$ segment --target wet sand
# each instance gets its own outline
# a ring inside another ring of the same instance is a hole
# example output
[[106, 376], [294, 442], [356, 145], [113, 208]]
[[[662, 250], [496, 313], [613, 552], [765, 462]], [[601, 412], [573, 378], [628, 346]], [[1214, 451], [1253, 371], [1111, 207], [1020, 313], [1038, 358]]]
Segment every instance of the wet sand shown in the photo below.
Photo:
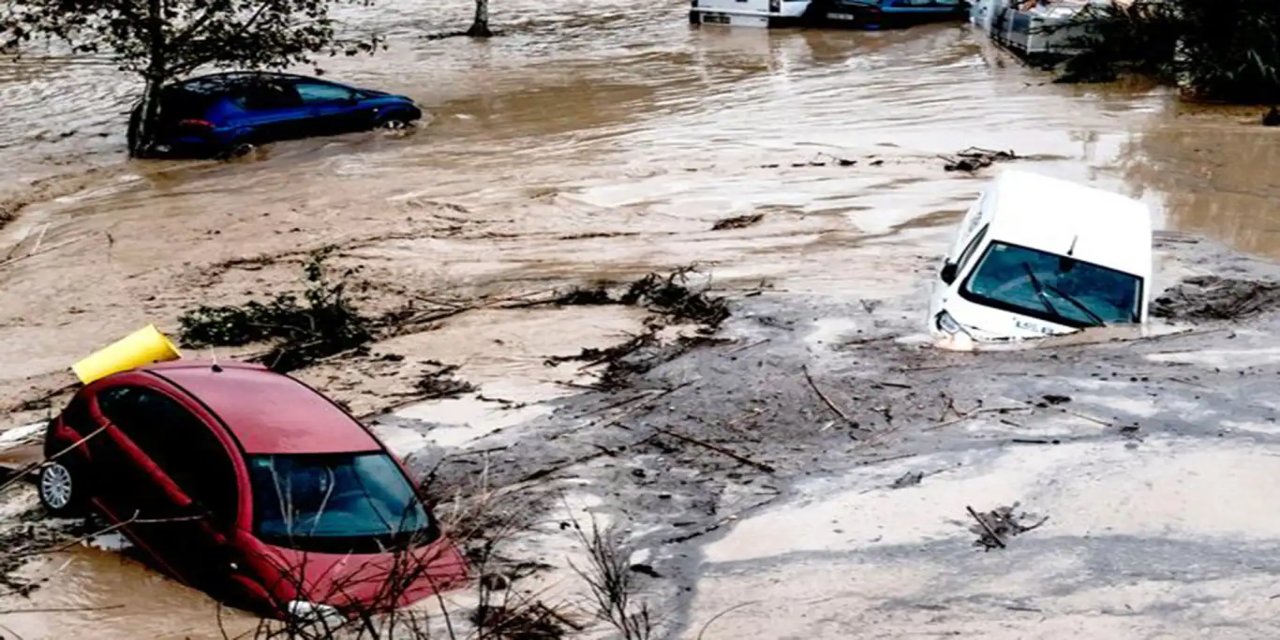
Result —
[[[791, 379], [812, 354], [871, 336], [904, 337], [921, 331], [911, 297], [920, 293], [954, 222], [986, 178], [945, 173], [937, 156], [971, 146], [1010, 148], [1037, 157], [1020, 166], [1125, 192], [1154, 204], [1159, 227], [1199, 232], [1252, 254], [1280, 257], [1272, 207], [1277, 179], [1268, 169], [1278, 133], [1254, 125], [1258, 110], [1180, 107], [1168, 91], [1143, 85], [1064, 87], [996, 52], [960, 24], [881, 33], [689, 29], [682, 3], [549, 3], [518, 0], [494, 9], [505, 36], [486, 43], [419, 36], [466, 23], [466, 2], [382, 4], [369, 23], [391, 33], [391, 49], [377, 58], [325, 61], [329, 77], [409, 94], [431, 111], [431, 120], [409, 136], [366, 134], [276, 144], [235, 162], [123, 162], [119, 157], [130, 86], [103, 66], [38, 59], [0, 67], [0, 96], [11, 110], [0, 128], [0, 202], [26, 206], [0, 233], [0, 358], [0, 406], [13, 407], [69, 383], [68, 365], [92, 350], [151, 321], [172, 332], [179, 313], [201, 303], [232, 304], [294, 289], [307, 251], [334, 244], [336, 265], [358, 267], [369, 286], [356, 301], [370, 312], [387, 312], [409, 302], [475, 304], [699, 264], [737, 305], [732, 347], [686, 357], [672, 366], [698, 372], [675, 383], [656, 372], [652, 390], [704, 376], [728, 387], [743, 359], [760, 358]], [[382, 430], [425, 463], [514, 438], [584, 429], [608, 447], [640, 439], [574, 416], [612, 400], [576, 395], [592, 373], [569, 364], [547, 369], [544, 359], [615, 343], [640, 330], [644, 314], [627, 308], [470, 312], [374, 348], [408, 357], [402, 365], [360, 360], [331, 363], [298, 374], [365, 415], [398, 405], [426, 360], [460, 366], [459, 376], [481, 388], [476, 395], [406, 408], [380, 420]], [[608, 494], [628, 489], [606, 507], [675, 577], [651, 588], [654, 601], [675, 602], [668, 631], [689, 636], [745, 589], [755, 590], [800, 570], [765, 563], [745, 577], [724, 575], [702, 536], [671, 548], [672, 521], [691, 520], [680, 535], [773, 499], [801, 473], [797, 453], [772, 491], [755, 489], [719, 463], [701, 483], [690, 479], [705, 457], [643, 450], [638, 465], [692, 482], [633, 492], [629, 467], [608, 457], [571, 468]], [[0, 620], [32, 639], [63, 623], [127, 636], [133, 616], [152, 621], [158, 638], [193, 633], [208, 620], [210, 603], [132, 565], [125, 571], [160, 583], [148, 602], [180, 601], [161, 617], [149, 603], [75, 594], [116, 580], [116, 568], [77, 550], [64, 590], [36, 596], [38, 602], [126, 605], [126, 610]], [[747, 429], [786, 407], [776, 439], [825, 450], [824, 470], [843, 472], [829, 456], [878, 454], [833, 427], [842, 445], [798, 435], [835, 421], [795, 379], [771, 408], [744, 377], [738, 392], [724, 389], [709, 421]], [[523, 456], [508, 455], [509, 479], [578, 454], [570, 436], [548, 437]], [[1153, 354], [1149, 366], [1186, 367], [1212, 357], [1237, 362], [1241, 347], [1211, 341], [1175, 354]], [[1170, 247], [1161, 252], [1161, 289], [1185, 274], [1220, 270], [1217, 261]], [[871, 569], [866, 593], [925, 581], [936, 569], [924, 562]], [[873, 429], [884, 428], [876, 406], [898, 398], [864, 400], [855, 378], [826, 382]], [[852, 350], [839, 358], [871, 358], [870, 371], [941, 356], [891, 350], [867, 354]], [[718, 220], [760, 212], [762, 222], [744, 229], [712, 231]], [[1007, 355], [1006, 375], [1025, 374], [1043, 355]], [[40, 407], [9, 413], [6, 425], [24, 424], [45, 415]], [[1084, 608], [1063, 607], [1053, 629], [1068, 629]], [[702, 407], [704, 400], [676, 393], [661, 406]], [[1107, 623], [1091, 628], [1096, 636], [1144, 629]], [[819, 590], [836, 569], [828, 563], [805, 588]], [[1257, 347], [1249, 367], [1274, 367], [1274, 358]], [[714, 626], [759, 623], [766, 609]], [[1113, 404], [1135, 399], [1122, 389], [1100, 395]], [[709, 429], [672, 412], [668, 425]], [[928, 422], [922, 410], [898, 429]], [[813, 627], [811, 635], [841, 635], [833, 628]], [[875, 314], [864, 303], [888, 302]]]
[[[1131, 449], [1121, 440], [985, 450], [964, 455], [922, 456], [805, 484], [786, 505], [743, 520], [726, 537], [706, 546], [693, 630], [707, 624], [713, 614], [749, 599], [760, 599], [711, 627], [705, 638], [736, 638], [749, 631], [766, 638], [832, 637], [855, 627], [868, 629], [858, 637], [911, 637], [944, 634], [998, 638], [1062, 637], [1074, 630], [1100, 636], [1184, 636], [1188, 629], [1213, 630], [1214, 637], [1263, 637], [1275, 634], [1273, 589], [1276, 566], [1251, 560], [1274, 551], [1280, 532], [1266, 493], [1256, 490], [1280, 479], [1275, 463], [1280, 451], [1271, 445], [1152, 439]], [[980, 509], [1016, 504], [1049, 518], [1041, 527], [1009, 541], [1009, 550], [984, 553], [972, 547], [976, 536], [963, 508], [973, 503]], [[894, 480], [913, 471], [926, 475], [918, 486], [893, 489]], [[779, 531], [805, 531], [804, 537], [778, 536]]]

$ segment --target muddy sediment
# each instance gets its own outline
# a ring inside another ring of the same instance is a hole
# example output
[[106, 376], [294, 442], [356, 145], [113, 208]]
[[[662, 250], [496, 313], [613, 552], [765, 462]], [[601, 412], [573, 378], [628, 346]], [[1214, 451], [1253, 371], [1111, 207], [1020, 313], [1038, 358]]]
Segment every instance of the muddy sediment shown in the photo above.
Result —
[[[1002, 539], [1031, 568], [1056, 545], [1087, 554], [1122, 554], [1127, 535], [1178, 554], [1205, 552], [1214, 568], [1185, 575], [1181, 588], [1217, 603], [1248, 596], [1240, 589], [1280, 570], [1270, 564], [1213, 597], [1213, 575], [1232, 566], [1241, 553], [1259, 553], [1280, 543], [1267, 526], [1254, 530], [1246, 518], [1223, 519], [1196, 506], [1225, 486], [1262, 481], [1267, 469], [1254, 465], [1251, 476], [1178, 480], [1197, 456], [1216, 456], [1221, 464], [1243, 450], [1280, 451], [1272, 381], [1280, 369], [1275, 357], [1254, 363], [1180, 361], [1170, 355], [1265, 349], [1280, 328], [1280, 310], [1273, 305], [1254, 317], [1119, 339], [1109, 336], [1058, 346], [966, 354], [940, 352], [913, 338], [922, 306], [916, 297], [888, 299], [871, 307], [765, 295], [739, 301], [723, 335], [731, 340], [682, 355], [633, 379], [626, 391], [577, 398], [550, 416], [524, 425], [517, 436], [496, 435], [474, 442], [495, 482], [543, 493], [562, 486], [601, 492], [609, 520], [624, 522], [661, 580], [649, 582], [645, 594], [673, 610], [666, 632], [692, 638], [711, 618], [757, 594], [761, 601], [708, 637], [737, 637], [761, 624], [771, 637], [799, 627], [818, 637], [832, 630], [787, 613], [822, 589], [791, 569], [830, 561], [874, 582], [913, 568], [907, 552], [925, 530], [929, 545], [915, 562], [928, 564], [943, 586], [901, 582], [900, 595], [878, 605], [870, 586], [852, 610], [824, 609], [831, 625], [853, 624], [889, 616], [892, 635], [954, 628], [999, 635], [1021, 608], [1070, 611], [1073, 595], [1120, 587], [1115, 574], [1085, 572], [1066, 595], [1050, 589], [1054, 574], [1027, 569], [1024, 594], [1010, 596], [1008, 616], [961, 605], [998, 586], [986, 576], [1003, 563], [979, 569], [967, 507], [995, 500], [1023, 501], [1014, 517], [1022, 534]], [[1148, 611], [1119, 627], [1105, 612], [1081, 623], [1094, 630], [1149, 629], [1176, 632], [1183, 619]], [[825, 496], [839, 489], [862, 495], [885, 490], [883, 519], [852, 506], [818, 510]], [[440, 476], [472, 474], [481, 460], [464, 452], [430, 462]], [[1138, 579], [1163, 580], [1168, 561], [1150, 569], [1140, 558], [1110, 560]], [[1218, 250], [1196, 243], [1178, 243], [1179, 262], [1213, 265]], [[1072, 483], [1093, 488], [1100, 503], [1059, 504]], [[961, 559], [983, 576], [975, 588], [944, 567]], [[1229, 632], [1236, 621], [1205, 618], [1208, 605], [1193, 614], [1200, 623]], [[984, 461], [998, 459], [1019, 466], [985, 479]], [[1151, 496], [1102, 498], [1110, 491], [1125, 497], [1134, 482], [1147, 486]], [[944, 608], [929, 621], [908, 614], [935, 603]], [[1277, 276], [1274, 266], [1258, 263], [1253, 274], [1260, 282]], [[919, 482], [894, 488], [904, 473], [919, 473]], [[1042, 478], [1027, 470], [1048, 464], [1056, 470]], [[913, 511], [920, 491], [937, 496]], [[1171, 532], [1164, 523], [1182, 509]], [[1241, 618], [1269, 625], [1253, 612]], [[1215, 542], [1196, 538], [1208, 530]], [[839, 589], [827, 597], [843, 603]], [[973, 476], [972, 487], [955, 481]]]
[[1157, 317], [1180, 321], [1203, 321], [1244, 319], [1270, 310], [1280, 303], [1280, 283], [1211, 276], [1190, 277], [1164, 293], [1153, 302], [1151, 313]]
[[[543, 505], [555, 523], [557, 506], [570, 494], [596, 496], [585, 516], [618, 525], [646, 571], [636, 578], [643, 600], [666, 611], [661, 630], [676, 637], [694, 637], [721, 612], [742, 603], [724, 599], [747, 588], [778, 604], [811, 597], [812, 581], [787, 572], [821, 558], [850, 565], [873, 582], [908, 570], [902, 555], [889, 531], [928, 531], [926, 562], [972, 564], [973, 534], [963, 508], [987, 499], [1030, 500], [1025, 509], [1063, 508], [1032, 491], [1018, 496], [1016, 481], [995, 481], [1005, 494], [994, 496], [983, 485], [953, 494], [944, 488], [985, 459], [1049, 455], [1061, 478], [1075, 478], [1083, 461], [1111, 455], [1118, 466], [1139, 455], [1157, 474], [1164, 459], [1179, 461], [1207, 440], [1224, 447], [1241, 438], [1266, 449], [1275, 437], [1273, 380], [1280, 364], [1266, 360], [1252, 364], [1233, 359], [1229, 352], [1255, 352], [1274, 341], [1280, 317], [1274, 304], [1243, 317], [1138, 337], [972, 354], [940, 352], [919, 339], [923, 300], [918, 294], [842, 300], [765, 291], [732, 298], [715, 341], [690, 351], [676, 343], [654, 343], [645, 368], [630, 372], [614, 390], [567, 396], [500, 428], [459, 439], [438, 440], [445, 401], [375, 419], [379, 433], [419, 434], [420, 440], [395, 442], [448, 510], [450, 495], [479, 481], [526, 505]], [[984, 597], [985, 581], [954, 592], [941, 577], [935, 588], [914, 593], [902, 586], [887, 604], [860, 596], [832, 620], [886, 620], [895, 633], [924, 632], [951, 627], [995, 633], [990, 624], [1020, 628], [1016, 620], [979, 614], [956, 603]], [[1141, 518], [1118, 511], [1044, 513], [1052, 522], [1006, 539], [1008, 550], [1034, 565], [1034, 554], [1047, 552], [1037, 535], [1064, 536], [1059, 524], [1088, 537], [1080, 518], [1101, 527], [1133, 527], [1173, 553], [1196, 553], [1199, 561], [1234, 562], [1158, 529], [1165, 507]], [[942, 492], [926, 510], [903, 515], [888, 505], [875, 538], [848, 540], [850, 506], [809, 515], [804, 506], [815, 482], [865, 495], [867, 469], [881, 478], [876, 486], [910, 502], [913, 491]], [[1161, 241], [1162, 279], [1176, 280], [1185, 271], [1226, 264], [1260, 284], [1276, 277], [1278, 268], [1232, 256], [1208, 243], [1168, 236]], [[561, 560], [546, 554], [566, 532], [563, 520], [517, 561], [544, 567], [516, 579], [525, 591], [540, 593], [547, 581], [575, 593]], [[708, 637], [739, 637], [745, 627], [805, 624], [773, 606], [758, 606], [719, 620]], [[423, 365], [399, 354], [420, 352], [428, 332], [381, 343], [367, 360], [410, 372]], [[368, 369], [355, 357], [301, 371], [341, 397], [344, 386], [334, 377]], [[1011, 616], [1065, 596], [1035, 590], [1041, 577], [1029, 576], [1024, 588], [1038, 600], [1009, 599]], [[170, 617], [177, 626], [208, 624], [211, 601], [186, 614], [150, 615], [152, 625]], [[1192, 514], [1185, 527], [1208, 527], [1218, 536], [1264, 536], [1267, 530], [1247, 534], [1240, 523], [1207, 524]], [[1077, 590], [1113, 589], [1115, 578], [1095, 573], [1075, 584]], [[1168, 629], [1178, 621], [1144, 612], [1141, 628]], [[483, 380], [485, 368], [469, 369], [438, 369], [437, 374]], [[62, 594], [48, 587], [33, 591], [31, 603], [58, 602]], [[1182, 578], [1198, 599], [1235, 595], [1206, 596], [1203, 576]], [[921, 620], [910, 613], [925, 605], [957, 612]], [[555, 315], [616, 308], [594, 305], [535, 311]], [[910, 270], [923, 280], [934, 265], [921, 259]], [[804, 535], [790, 539], [777, 533], [804, 521]], [[1097, 631], [1114, 628], [1105, 614], [1088, 623]], [[1105, 542], [1092, 542], [1089, 553], [1120, 552]], [[905, 473], [920, 473], [918, 482], [892, 488]], [[1194, 488], [1161, 500], [1196, 500]], [[937, 565], [911, 569], [946, 576]], [[1139, 566], [1124, 565], [1128, 575], [1143, 575]], [[775, 508], [796, 512], [776, 520]], [[396, 378], [409, 390], [411, 374]], [[1222, 362], [1198, 360], [1217, 352]]]

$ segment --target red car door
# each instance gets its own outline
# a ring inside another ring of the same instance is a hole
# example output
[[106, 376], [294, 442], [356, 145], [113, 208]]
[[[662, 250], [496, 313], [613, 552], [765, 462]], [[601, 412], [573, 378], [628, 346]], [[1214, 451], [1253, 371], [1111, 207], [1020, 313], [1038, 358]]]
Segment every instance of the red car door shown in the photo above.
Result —
[[238, 488], [233, 460], [213, 428], [175, 395], [155, 387], [128, 384], [105, 389], [98, 394], [98, 405], [108, 425], [105, 439], [94, 453], [94, 467], [98, 476], [111, 478], [101, 487], [103, 505], [117, 522], [125, 523], [125, 532], [165, 570], [195, 587], [214, 590], [225, 587], [232, 561], [226, 542], [237, 517]]

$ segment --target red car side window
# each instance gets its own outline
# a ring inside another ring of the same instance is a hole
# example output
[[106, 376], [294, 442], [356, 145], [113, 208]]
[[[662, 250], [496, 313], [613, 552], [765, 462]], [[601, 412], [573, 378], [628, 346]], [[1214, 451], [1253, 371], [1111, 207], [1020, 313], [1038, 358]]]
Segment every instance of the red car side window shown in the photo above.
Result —
[[64, 424], [83, 436], [90, 434], [99, 426], [94, 419], [90, 411], [88, 397], [84, 395], [76, 395], [63, 412], [62, 417]]
[[235, 520], [237, 500], [235, 472], [225, 448], [205, 423], [175, 400], [155, 390], [138, 387], [116, 387], [102, 392], [98, 399], [103, 414], [127, 436], [190, 497], [209, 511], [216, 523], [229, 526]]

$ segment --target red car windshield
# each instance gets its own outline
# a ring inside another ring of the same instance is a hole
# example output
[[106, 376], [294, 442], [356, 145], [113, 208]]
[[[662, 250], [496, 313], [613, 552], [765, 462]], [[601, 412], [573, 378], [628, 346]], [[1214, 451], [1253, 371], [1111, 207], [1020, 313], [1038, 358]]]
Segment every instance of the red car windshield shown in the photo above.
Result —
[[385, 453], [360, 454], [262, 455], [248, 457], [254, 500], [254, 530], [264, 542], [278, 546], [328, 553], [377, 553], [388, 549], [431, 542], [438, 535], [425, 509], [397, 464]]

